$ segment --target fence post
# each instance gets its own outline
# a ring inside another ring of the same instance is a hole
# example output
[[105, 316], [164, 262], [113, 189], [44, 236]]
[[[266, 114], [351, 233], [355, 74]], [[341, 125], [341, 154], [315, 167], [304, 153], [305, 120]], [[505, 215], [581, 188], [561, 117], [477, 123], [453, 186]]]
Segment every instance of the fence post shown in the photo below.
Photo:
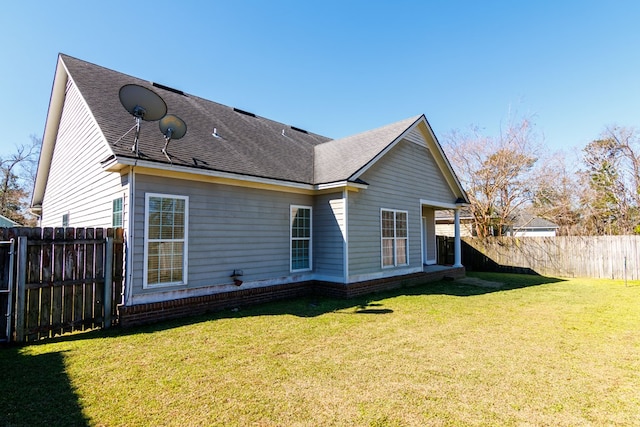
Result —
[[105, 250], [104, 279], [105, 283], [104, 290], [104, 328], [110, 328], [112, 320], [111, 317], [112, 312], [113, 290], [113, 280], [112, 276], [113, 268], [113, 237], [106, 237]]
[[16, 342], [23, 342], [24, 340], [25, 321], [26, 293], [26, 280], [27, 258], [27, 237], [23, 236], [18, 236], [17, 280], [16, 311], [16, 325], [15, 336]]

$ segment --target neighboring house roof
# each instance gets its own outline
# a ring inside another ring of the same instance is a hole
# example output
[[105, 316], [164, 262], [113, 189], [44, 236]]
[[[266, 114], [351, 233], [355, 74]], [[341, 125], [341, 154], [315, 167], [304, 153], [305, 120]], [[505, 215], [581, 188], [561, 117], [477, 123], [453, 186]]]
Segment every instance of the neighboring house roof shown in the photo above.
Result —
[[[510, 225], [515, 230], [528, 229], [526, 230], [541, 229], [559, 229], [558, 225], [546, 219], [532, 215], [523, 213], [515, 217], [514, 221]], [[453, 223], [454, 217], [453, 211], [449, 210], [439, 210], [435, 212], [436, 223]], [[460, 221], [469, 221], [473, 220], [473, 217], [468, 209], [460, 209]]]
[[531, 215], [525, 214], [517, 216], [512, 225], [514, 230], [525, 229], [557, 229], [560, 227], [554, 223], [543, 218]]
[[[105, 168], [115, 170], [126, 165], [141, 165], [158, 168], [170, 167], [193, 173], [223, 173], [246, 177], [261, 178], [315, 187], [343, 181], [358, 185], [365, 185], [358, 176], [411, 130], [417, 128], [430, 140], [430, 149], [451, 189], [457, 197], [467, 198], [460, 184], [424, 116], [420, 115], [350, 137], [335, 140], [170, 88], [111, 70], [60, 53], [53, 88], [32, 204], [37, 209], [42, 200], [59, 125], [67, 85], [70, 80], [75, 84], [87, 105], [113, 154], [103, 162]], [[171, 141], [167, 150], [171, 158], [170, 162], [161, 151], [164, 139], [155, 122], [142, 122], [139, 140], [139, 158], [131, 149], [135, 120], [122, 106], [119, 99], [120, 88], [128, 84], [136, 84], [152, 90], [164, 100], [168, 108], [167, 113], [176, 115], [186, 122], [188, 132], [182, 139]]]
[[20, 226], [22, 225], [2, 215], [0, 215], [0, 227], [15, 227]]

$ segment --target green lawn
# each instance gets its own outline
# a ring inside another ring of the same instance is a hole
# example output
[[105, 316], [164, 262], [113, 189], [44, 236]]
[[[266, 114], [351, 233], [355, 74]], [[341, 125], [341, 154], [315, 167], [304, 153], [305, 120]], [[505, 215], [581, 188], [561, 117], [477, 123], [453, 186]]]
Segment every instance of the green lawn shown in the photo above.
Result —
[[640, 283], [583, 279], [561, 280], [535, 276], [469, 273], [473, 276], [506, 283], [501, 290], [444, 281], [354, 300], [301, 299], [128, 330], [100, 331], [69, 336], [52, 342], [21, 347], [0, 348], [0, 426], [60, 425], [135, 426], [145, 425], [206, 426], [443, 426], [512, 425], [517, 426], [640, 425]]

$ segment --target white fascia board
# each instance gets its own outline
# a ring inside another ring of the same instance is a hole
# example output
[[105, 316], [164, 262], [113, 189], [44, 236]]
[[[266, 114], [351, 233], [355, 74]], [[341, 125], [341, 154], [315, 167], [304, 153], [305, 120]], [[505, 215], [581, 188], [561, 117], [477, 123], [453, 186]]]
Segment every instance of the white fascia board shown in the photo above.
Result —
[[427, 120], [423, 114], [411, 125], [406, 129], [397, 137], [392, 141], [370, 161], [353, 174], [350, 178], [354, 180], [360, 177], [383, 157], [409, 133], [421, 120]]
[[[299, 191], [313, 192], [316, 188], [310, 184], [299, 183], [232, 173], [203, 169], [196, 169], [189, 167], [159, 163], [139, 159], [119, 157], [121, 158], [113, 158], [103, 163], [103, 169], [107, 171], [115, 171], [121, 169], [122, 165], [135, 166], [140, 173], [149, 172], [150, 174], [154, 172], [158, 173], [167, 172], [181, 174], [181, 178], [185, 179], [198, 180], [202, 178], [206, 180], [211, 178], [237, 182], [237, 185], [244, 186], [255, 186], [280, 187], [292, 190]], [[141, 172], [141, 168], [146, 169]]]
[[339, 181], [335, 182], [315, 185], [316, 190], [320, 190], [343, 189], [343, 188], [359, 190], [360, 189], [367, 189], [368, 185], [367, 184], [351, 182], [347, 181]]
[[[435, 159], [441, 170], [445, 176], [449, 176], [453, 180], [453, 184], [447, 179], [451, 189], [456, 193], [459, 192], [462, 198], [468, 201], [469, 199], [460, 181], [435, 134], [427, 118], [423, 114], [424, 123], [427, 132], [433, 142], [439, 157]], [[427, 138], [426, 142], [429, 146], [429, 141]], [[464, 204], [464, 206], [468, 206], [468, 204]]]
[[444, 209], [458, 209], [464, 206], [465, 205], [461, 205], [453, 203], [448, 203], [440, 201], [434, 201], [430, 200], [420, 199], [420, 204], [432, 207]]
[[59, 56], [54, 78], [48, 111], [42, 141], [41, 153], [40, 153], [31, 204], [33, 210], [37, 212], [41, 211], [42, 204], [49, 174], [56, 140], [64, 103], [68, 74], [66, 69], [63, 65], [62, 60]]
[[189, 175], [182, 178], [197, 180], [201, 177], [206, 177], [205, 179], [217, 178], [228, 181], [235, 181], [237, 185], [251, 187], [256, 186], [281, 187], [296, 191], [310, 192], [319, 191], [341, 189], [345, 188], [349, 190], [357, 191], [368, 188], [368, 184], [357, 183], [345, 181], [314, 185], [246, 175], [203, 169], [196, 169], [184, 166], [159, 163], [133, 158], [114, 157], [103, 162], [102, 166], [105, 171], [117, 171], [126, 166], [135, 166], [139, 168], [144, 168], [149, 171], [153, 170], [166, 172], [170, 172]]

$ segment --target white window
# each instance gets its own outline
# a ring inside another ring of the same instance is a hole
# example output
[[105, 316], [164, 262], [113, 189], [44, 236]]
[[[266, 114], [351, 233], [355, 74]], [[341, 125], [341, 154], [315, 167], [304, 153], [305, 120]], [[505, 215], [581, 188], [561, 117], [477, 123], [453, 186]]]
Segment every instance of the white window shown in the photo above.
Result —
[[145, 221], [146, 225], [145, 244], [144, 287], [182, 285], [186, 284], [187, 272], [188, 204], [188, 197], [147, 193], [145, 200]]
[[123, 223], [123, 198], [113, 199], [112, 208], [112, 227], [122, 227]]
[[291, 206], [290, 219], [290, 228], [291, 254], [290, 265], [291, 271], [298, 271], [311, 270], [312, 262], [312, 224], [311, 207], [301, 206]]
[[382, 263], [382, 267], [390, 267], [408, 264], [408, 252], [407, 211], [381, 209], [381, 241]]

